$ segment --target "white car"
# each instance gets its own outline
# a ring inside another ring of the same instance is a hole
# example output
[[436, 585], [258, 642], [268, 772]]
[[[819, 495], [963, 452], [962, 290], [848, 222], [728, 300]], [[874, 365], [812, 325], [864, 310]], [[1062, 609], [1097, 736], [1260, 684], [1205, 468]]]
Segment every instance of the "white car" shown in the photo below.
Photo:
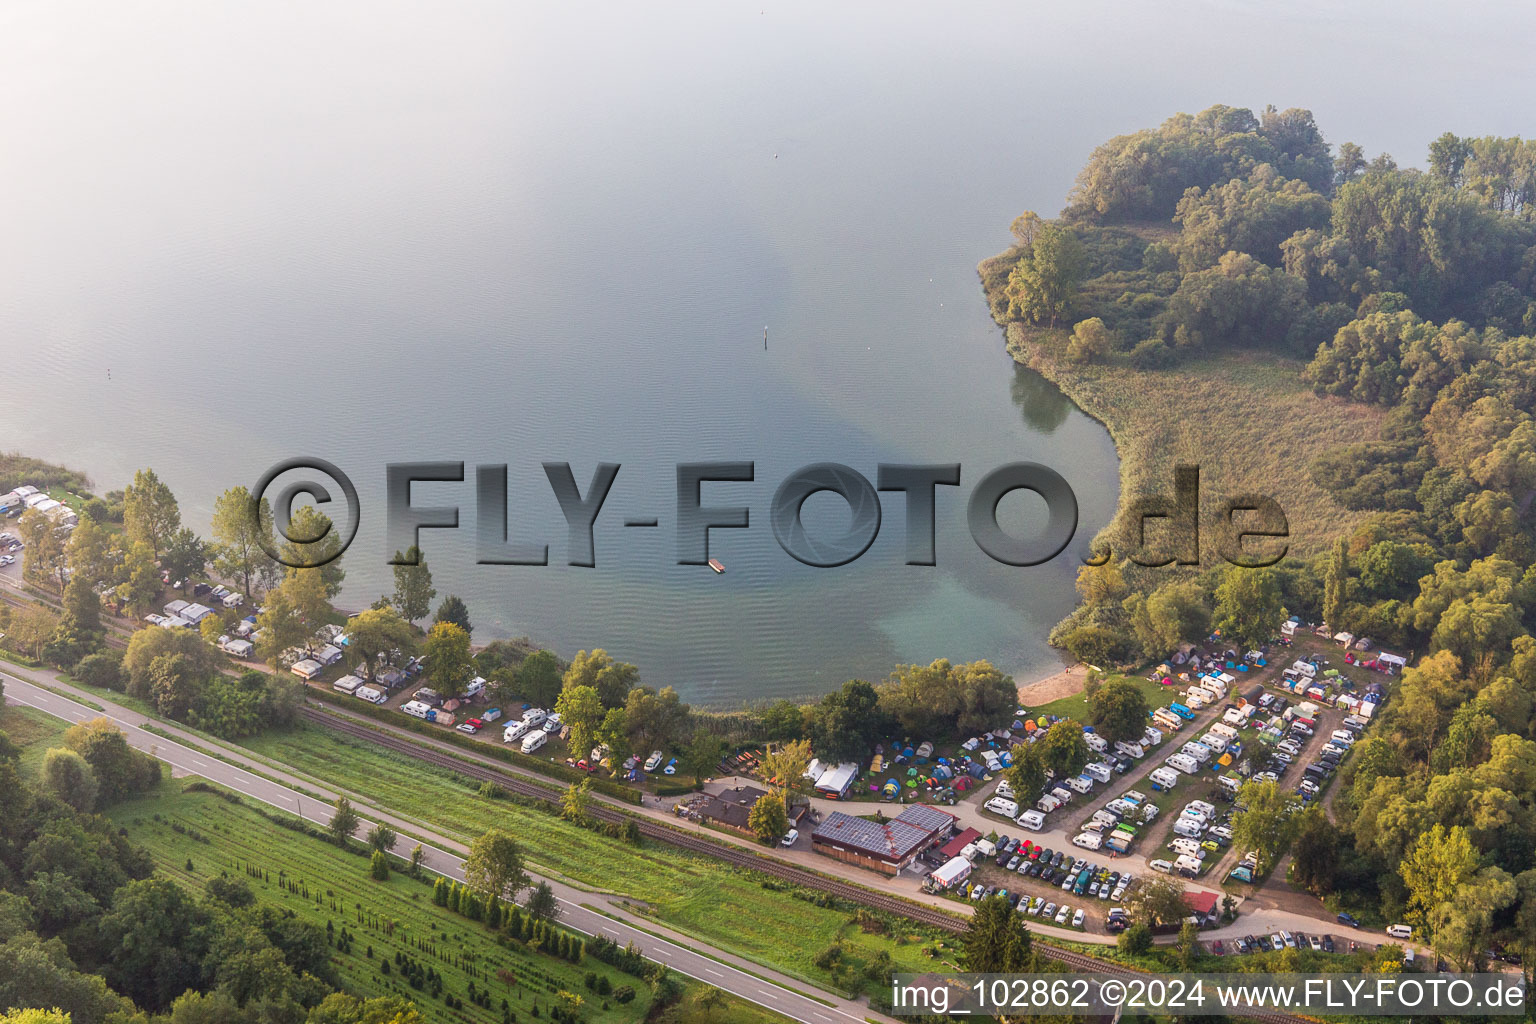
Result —
[[1032, 916], [1038, 916], [1045, 902], [1044, 897], [1035, 896], [1027, 908], [1027, 913]]
[[1062, 905], [1059, 909], [1054, 919], [1056, 924], [1064, 924], [1068, 921], [1072, 914], [1072, 908], [1066, 905]]
[[781, 846], [788, 847], [793, 846], [800, 836], [797, 829], [791, 828], [781, 840]]
[[15, 557], [9, 554], [6, 554], [0, 557], [0, 566], [8, 566], [15, 563]]
[[1084, 925], [1085, 913], [1083, 909], [1079, 908], [1074, 913], [1072, 917], [1072, 926], [1080, 928]]
[[654, 772], [660, 767], [664, 759], [664, 753], [660, 750], [655, 750], [646, 760], [643, 767], [646, 772]]
[[1148, 867], [1153, 870], [1165, 873], [1171, 873], [1172, 869], [1172, 863], [1166, 860], [1160, 859], [1155, 859], [1148, 862]]

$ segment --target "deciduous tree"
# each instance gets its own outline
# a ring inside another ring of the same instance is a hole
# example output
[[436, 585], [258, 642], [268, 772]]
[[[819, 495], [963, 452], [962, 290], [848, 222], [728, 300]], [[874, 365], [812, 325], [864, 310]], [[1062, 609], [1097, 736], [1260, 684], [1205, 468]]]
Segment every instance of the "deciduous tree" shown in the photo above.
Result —
[[124, 529], [130, 539], [148, 544], [157, 560], [172, 535], [181, 525], [179, 507], [171, 489], [159, 479], [152, 469], [146, 468], [135, 473], [133, 481], [124, 491], [123, 508]]
[[413, 622], [426, 617], [430, 611], [431, 601], [437, 592], [433, 586], [431, 572], [427, 562], [418, 547], [413, 546], [403, 553], [396, 552], [393, 567], [394, 589], [393, 604], [406, 621]]
[[472, 840], [464, 871], [466, 885], [484, 900], [494, 897], [504, 902], [513, 900], [518, 893], [530, 884], [521, 847], [511, 834], [499, 829], [491, 829]]

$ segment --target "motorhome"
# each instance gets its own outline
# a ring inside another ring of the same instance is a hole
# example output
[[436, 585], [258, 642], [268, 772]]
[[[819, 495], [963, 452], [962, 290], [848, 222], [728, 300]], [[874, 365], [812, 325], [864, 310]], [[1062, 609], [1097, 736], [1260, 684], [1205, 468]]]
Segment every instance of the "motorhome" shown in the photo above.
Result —
[[1096, 833], [1088, 832], [1082, 832], [1075, 836], [1072, 841], [1076, 845], [1083, 848], [1091, 850], [1096, 850], [1100, 849], [1103, 843], [1102, 837]]
[[1109, 826], [1113, 826], [1118, 824], [1120, 820], [1120, 815], [1106, 808], [1098, 810], [1091, 817], [1091, 821], [1102, 822]]
[[1026, 810], [1016, 818], [1016, 823], [1020, 826], [1035, 831], [1042, 831], [1045, 821], [1044, 814], [1038, 810]]
[[1210, 726], [1209, 733], [1222, 736], [1230, 740], [1235, 740], [1239, 734], [1237, 729], [1230, 725], [1222, 722], [1218, 722]]
[[1172, 732], [1176, 732], [1182, 729], [1183, 721], [1171, 711], [1165, 708], [1158, 708], [1152, 714], [1153, 721], [1159, 726]]
[[1182, 816], [1173, 824], [1173, 831], [1176, 836], [1189, 839], [1197, 839], [1204, 830], [1204, 826], [1197, 821]]
[[1198, 841], [1192, 838], [1180, 836], [1172, 840], [1168, 845], [1175, 851], [1181, 854], [1195, 857], [1199, 856], [1201, 849]]
[[520, 740], [527, 734], [530, 728], [527, 722], [523, 721], [513, 721], [504, 728], [503, 737], [503, 742], [509, 743]]
[[1149, 726], [1144, 729], [1143, 737], [1141, 741], [1142, 745], [1149, 747], [1158, 745], [1164, 740], [1164, 734], [1160, 729], [1154, 726]]
[[1235, 707], [1226, 709], [1222, 717], [1222, 722], [1235, 727], [1244, 725], [1248, 718], [1243, 709]]
[[1212, 733], [1205, 736], [1200, 742], [1215, 754], [1222, 754], [1227, 750], [1228, 744], [1228, 738], [1222, 735]]
[[420, 719], [426, 719], [428, 712], [432, 710], [430, 706], [422, 702], [416, 701], [409, 701], [402, 705], [400, 710], [407, 714]]
[[1020, 813], [1018, 804], [1012, 800], [1001, 797], [994, 796], [983, 805], [985, 810], [1012, 819], [1017, 817]]
[[1108, 747], [1107, 741], [1101, 736], [1096, 733], [1088, 732], [1084, 732], [1084, 740], [1089, 749], [1096, 753], [1104, 753]]
[[1184, 877], [1195, 878], [1200, 874], [1203, 866], [1201, 861], [1196, 857], [1188, 855], [1181, 855], [1174, 861], [1173, 870]]
[[1084, 773], [1090, 776], [1096, 781], [1100, 783], [1106, 783], [1110, 782], [1112, 775], [1111, 769], [1107, 765], [1097, 762], [1092, 762], [1084, 765]]
[[1179, 773], [1171, 768], [1164, 766], [1154, 770], [1149, 774], [1148, 778], [1154, 785], [1163, 789], [1173, 788], [1179, 781]]
[[1093, 784], [1093, 780], [1086, 776], [1080, 775], [1067, 780], [1067, 784], [1071, 789], [1080, 794], [1087, 794], [1092, 790]]
[[544, 746], [548, 739], [549, 734], [541, 729], [535, 729], [527, 734], [523, 739], [520, 748], [522, 754], [531, 754]]
[[1198, 763], [1190, 756], [1183, 754], [1175, 754], [1166, 759], [1166, 764], [1186, 774], [1196, 773], [1199, 769]]
[[1212, 757], [1212, 749], [1203, 743], [1197, 741], [1193, 741], [1183, 745], [1180, 752], [1203, 764]]
[[1117, 753], [1133, 759], [1139, 759], [1145, 756], [1145, 749], [1141, 744], [1133, 742], [1121, 741], [1117, 741], [1114, 746]]

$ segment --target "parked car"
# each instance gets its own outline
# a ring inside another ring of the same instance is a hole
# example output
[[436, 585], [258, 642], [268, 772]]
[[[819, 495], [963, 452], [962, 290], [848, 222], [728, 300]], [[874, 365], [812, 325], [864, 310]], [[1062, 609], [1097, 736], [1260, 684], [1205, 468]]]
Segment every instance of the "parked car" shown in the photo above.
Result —
[[664, 760], [664, 753], [660, 750], [655, 750], [646, 760], [643, 767], [646, 772], [654, 772], [661, 766]]
[[1072, 926], [1082, 928], [1085, 918], [1085, 913], [1083, 909], [1079, 908], [1074, 913], [1072, 919]]
[[795, 844], [799, 837], [799, 833], [797, 829], [791, 828], [784, 836], [781, 840], [781, 846], [786, 847], [790, 847]]
[[1056, 924], [1064, 924], [1068, 921], [1073, 909], [1066, 905], [1062, 905], [1059, 909], [1054, 919]]

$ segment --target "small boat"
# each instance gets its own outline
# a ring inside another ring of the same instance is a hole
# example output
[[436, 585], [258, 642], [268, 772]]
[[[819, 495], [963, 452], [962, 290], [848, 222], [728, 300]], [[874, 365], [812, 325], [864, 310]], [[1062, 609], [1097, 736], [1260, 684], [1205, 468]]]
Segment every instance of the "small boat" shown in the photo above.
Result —
[[717, 574], [723, 574], [725, 571], [725, 566], [718, 559], [710, 558], [707, 563], [710, 568]]

